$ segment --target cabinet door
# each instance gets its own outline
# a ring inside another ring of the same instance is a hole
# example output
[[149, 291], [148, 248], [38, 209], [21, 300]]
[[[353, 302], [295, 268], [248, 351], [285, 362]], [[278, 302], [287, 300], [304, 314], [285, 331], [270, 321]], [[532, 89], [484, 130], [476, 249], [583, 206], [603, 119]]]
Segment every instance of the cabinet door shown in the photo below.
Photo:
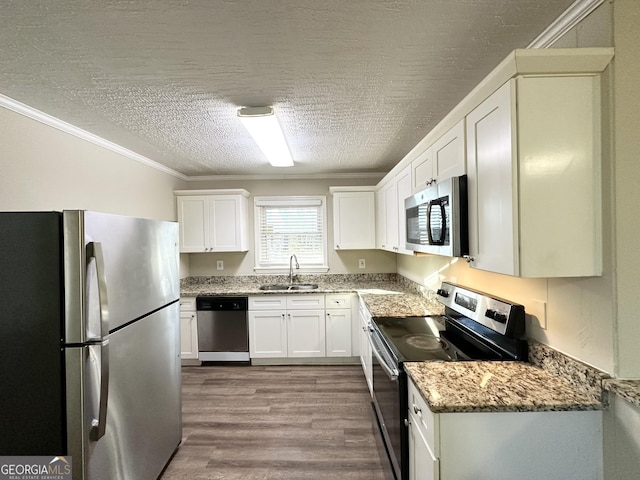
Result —
[[375, 202], [374, 191], [368, 192], [342, 192], [333, 194], [333, 202], [334, 248], [338, 250], [359, 249], [375, 249]]
[[231, 251], [248, 251], [248, 238], [246, 226], [248, 220], [247, 203], [246, 198], [240, 195], [216, 195], [210, 197], [210, 231], [209, 235], [210, 239], [210, 251], [222, 252]]
[[457, 125], [452, 128], [433, 144], [432, 148], [433, 166], [433, 175], [438, 183], [450, 177], [464, 175], [466, 170], [465, 151], [465, 124], [463, 119]]
[[368, 336], [368, 331], [370, 319], [371, 319], [368, 311], [360, 299], [359, 305], [360, 327], [359, 331], [360, 347], [360, 360], [370, 393], [371, 395], [373, 393], [372, 374], [372, 351]]
[[411, 163], [412, 170], [412, 176], [413, 192], [417, 193], [427, 188], [432, 185], [435, 179], [434, 169], [433, 154], [432, 148], [429, 148]]
[[439, 463], [430, 450], [426, 439], [417, 424], [417, 418], [413, 415], [409, 415], [410, 422], [409, 429], [409, 480], [439, 480]]
[[384, 203], [385, 211], [386, 233], [386, 244], [385, 249], [394, 252], [398, 250], [399, 235], [398, 234], [398, 211], [397, 188], [397, 183], [393, 181], [384, 188]]
[[469, 207], [469, 232], [471, 265], [475, 268], [516, 276], [518, 269], [518, 260], [516, 249], [518, 244], [517, 231], [517, 191], [513, 160], [514, 145], [512, 107], [515, 101], [515, 85], [510, 80], [482, 103], [467, 116], [467, 164]]
[[287, 328], [284, 311], [270, 310], [266, 311], [248, 311], [249, 323], [249, 340], [250, 354], [251, 358], [263, 358], [274, 357], [278, 358], [287, 357]]
[[376, 249], [387, 249], [387, 225], [386, 216], [385, 189], [377, 190], [375, 197], [376, 205]]
[[287, 349], [289, 357], [324, 357], [326, 352], [325, 341], [325, 310], [293, 310], [287, 312]]
[[351, 309], [328, 309], [326, 312], [326, 357], [347, 357], [351, 356]]
[[398, 248], [396, 252], [411, 255], [413, 255], [413, 251], [408, 250], [406, 247], [406, 222], [405, 199], [408, 197], [412, 196], [412, 183], [411, 166], [407, 166], [397, 177], [396, 185], [397, 203], [398, 212], [397, 213], [397, 222]]
[[180, 330], [181, 360], [198, 359], [197, 322], [196, 311], [184, 311], [180, 313]]
[[180, 252], [186, 253], [205, 252], [209, 246], [209, 205], [207, 196], [183, 196], [177, 198], [177, 212], [179, 224], [179, 236]]

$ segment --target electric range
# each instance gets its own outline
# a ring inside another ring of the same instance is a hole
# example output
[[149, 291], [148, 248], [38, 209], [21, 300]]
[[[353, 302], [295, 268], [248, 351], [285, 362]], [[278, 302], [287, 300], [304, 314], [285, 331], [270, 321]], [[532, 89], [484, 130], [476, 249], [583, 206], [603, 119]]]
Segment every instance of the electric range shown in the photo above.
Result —
[[408, 479], [408, 465], [409, 459], [407, 417], [407, 401], [408, 391], [406, 374], [402, 366], [404, 362], [421, 361], [510, 360], [527, 361], [527, 343], [524, 337], [524, 306], [494, 296], [444, 281], [437, 293], [437, 299], [444, 307], [444, 315], [421, 317], [374, 317], [369, 328], [369, 341], [372, 347], [373, 403], [378, 423], [395, 477], [399, 480]]

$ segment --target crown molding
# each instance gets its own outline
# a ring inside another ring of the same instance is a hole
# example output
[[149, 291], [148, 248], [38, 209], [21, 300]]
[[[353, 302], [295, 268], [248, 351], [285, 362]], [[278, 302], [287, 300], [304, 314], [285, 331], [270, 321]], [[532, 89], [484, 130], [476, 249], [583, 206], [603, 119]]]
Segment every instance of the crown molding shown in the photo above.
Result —
[[336, 180], [341, 179], [375, 179], [379, 180], [385, 176], [388, 172], [366, 172], [364, 173], [317, 173], [313, 174], [269, 175], [220, 175], [190, 176], [186, 177], [187, 182], [206, 181], [221, 181], [244, 180], [303, 180], [326, 179]]
[[36, 109], [24, 104], [4, 95], [0, 94], [0, 106], [19, 114], [91, 143], [121, 155], [162, 172], [183, 180], [187, 180], [187, 176], [161, 164], [105, 139]]
[[571, 5], [552, 23], [537, 37], [526, 47], [528, 48], [548, 48], [551, 46], [570, 30], [604, 2], [604, 0], [577, 0]]

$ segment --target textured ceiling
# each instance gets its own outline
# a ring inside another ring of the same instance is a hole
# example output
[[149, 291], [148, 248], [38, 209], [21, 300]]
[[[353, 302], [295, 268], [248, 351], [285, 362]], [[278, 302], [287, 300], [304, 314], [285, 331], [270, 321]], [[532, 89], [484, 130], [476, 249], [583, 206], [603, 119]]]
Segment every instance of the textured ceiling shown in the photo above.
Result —
[[[1, 0], [0, 5], [0, 93], [116, 143], [186, 175], [355, 173], [389, 171], [426, 133], [514, 48], [524, 48], [574, 0], [110, 0], [106, 1], [58, 0]], [[292, 152], [296, 166], [282, 170], [269, 166], [236, 117], [237, 107], [274, 105]]]

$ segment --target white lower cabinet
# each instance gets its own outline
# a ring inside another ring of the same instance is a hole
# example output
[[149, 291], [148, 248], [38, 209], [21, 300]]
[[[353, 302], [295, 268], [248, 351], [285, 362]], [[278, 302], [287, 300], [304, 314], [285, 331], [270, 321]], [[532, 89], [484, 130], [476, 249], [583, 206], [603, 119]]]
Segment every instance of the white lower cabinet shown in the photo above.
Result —
[[352, 354], [352, 302], [355, 298], [355, 294], [327, 294], [325, 298], [326, 316], [325, 314], [326, 343], [326, 357], [350, 357]]
[[324, 357], [326, 352], [325, 341], [325, 314], [324, 310], [289, 310], [287, 313], [287, 357]]
[[360, 360], [368, 387], [371, 395], [373, 394], [372, 360], [372, 350], [369, 341], [369, 325], [371, 321], [371, 315], [365, 305], [363, 300], [360, 297], [359, 302], [359, 332]]
[[180, 300], [180, 330], [181, 360], [198, 360], [198, 345], [197, 326], [196, 303], [195, 297], [182, 297]]
[[287, 357], [287, 336], [286, 315], [285, 311], [248, 311], [250, 339], [249, 337], [250, 358]]
[[352, 316], [352, 309], [355, 305], [356, 294], [303, 294], [281, 295], [261, 295], [249, 297], [249, 346], [251, 358], [294, 358], [317, 357], [350, 357], [354, 355]]
[[477, 479], [510, 480], [516, 478], [522, 480], [564, 480], [568, 479], [603, 480], [602, 432], [602, 411], [491, 412], [473, 413], [432, 413], [414, 384], [410, 379], [408, 404], [409, 434], [409, 461], [410, 479], [440, 479], [473, 480]]
[[265, 295], [249, 297], [249, 345], [251, 358], [320, 357], [324, 357], [326, 352], [325, 341], [325, 302], [324, 295]]

